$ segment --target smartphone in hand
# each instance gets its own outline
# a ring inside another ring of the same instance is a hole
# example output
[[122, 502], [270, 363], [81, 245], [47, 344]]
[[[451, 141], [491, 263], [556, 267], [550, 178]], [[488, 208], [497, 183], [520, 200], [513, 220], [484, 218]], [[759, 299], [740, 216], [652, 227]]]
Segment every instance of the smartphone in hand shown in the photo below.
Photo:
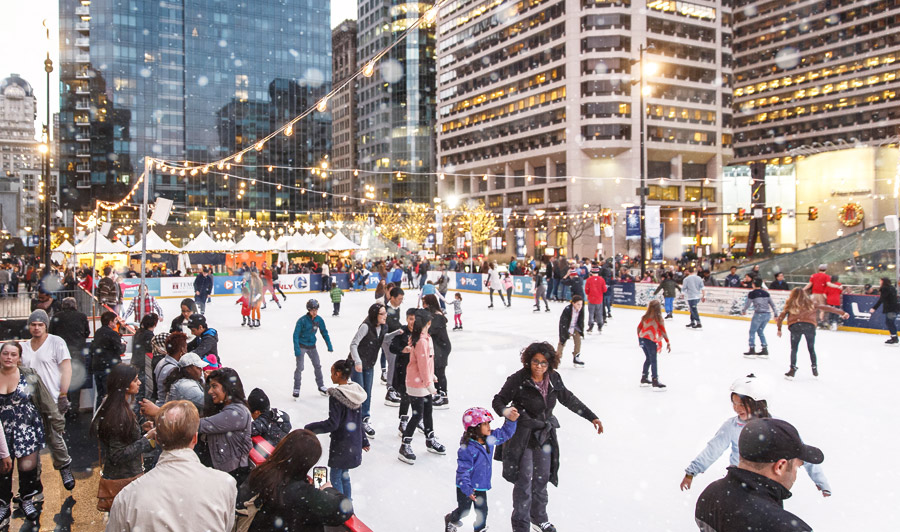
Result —
[[316, 489], [321, 489], [328, 481], [327, 467], [321, 466], [315, 466], [313, 469], [313, 484]]

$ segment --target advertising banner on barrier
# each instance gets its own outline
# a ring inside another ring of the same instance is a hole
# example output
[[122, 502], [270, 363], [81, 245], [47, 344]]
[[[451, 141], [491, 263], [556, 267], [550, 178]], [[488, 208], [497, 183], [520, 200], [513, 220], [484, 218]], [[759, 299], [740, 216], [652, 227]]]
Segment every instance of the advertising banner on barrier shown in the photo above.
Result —
[[[166, 297], [181, 297], [183, 298], [194, 297], [194, 277], [163, 277], [158, 279], [160, 283], [160, 291], [162, 296]], [[215, 292], [215, 281], [214, 283], [213, 295]]]
[[[123, 294], [123, 299], [133, 298], [137, 296], [140, 283], [140, 278], [124, 278], [120, 284]], [[160, 296], [160, 278], [146, 278], [145, 282], [147, 286], [149, 295], [156, 297]]]
[[[747, 299], [750, 289], [709, 287], [705, 289], [706, 297], [698, 306], [699, 313], [731, 316], [739, 316]], [[654, 298], [653, 293], [659, 285], [652, 283], [624, 283], [632, 285], [634, 292], [634, 301], [632, 305], [644, 307]], [[775, 290], [769, 292], [778, 312], [782, 310], [790, 292]], [[674, 301], [675, 310], [689, 311], [687, 302], [680, 294]], [[662, 301], [662, 292], [654, 297]], [[750, 307], [747, 315], [752, 317], [753, 311]]]
[[[613, 303], [615, 305], [635, 305], [635, 283], [627, 283], [617, 282], [610, 288], [612, 289]], [[607, 296], [610, 294], [607, 291]]]
[[243, 278], [239, 276], [213, 276], [213, 295], [232, 294], [240, 294], [244, 282]]
[[849, 314], [850, 318], [844, 321], [843, 325], [854, 327], [886, 330], [886, 319], [881, 307], [874, 311], [870, 308], [878, 301], [878, 296], [864, 295], [845, 295], [842, 302], [843, 310]]
[[534, 292], [534, 283], [532, 278], [528, 276], [513, 276], [513, 294], [516, 295], [533, 296]]
[[304, 292], [310, 290], [310, 274], [288, 274], [284, 275], [280, 275], [278, 280], [281, 290], [285, 292]]
[[483, 291], [483, 274], [461, 273], [457, 272], [456, 275], [456, 287], [459, 289], [479, 292]]

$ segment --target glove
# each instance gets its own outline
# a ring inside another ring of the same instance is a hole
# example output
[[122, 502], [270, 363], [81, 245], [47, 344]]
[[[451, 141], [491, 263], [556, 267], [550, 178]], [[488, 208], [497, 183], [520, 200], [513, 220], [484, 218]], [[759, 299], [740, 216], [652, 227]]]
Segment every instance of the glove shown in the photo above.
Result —
[[68, 411], [70, 407], [70, 403], [66, 395], [61, 394], [58, 398], [57, 404], [60, 414], [64, 414]]

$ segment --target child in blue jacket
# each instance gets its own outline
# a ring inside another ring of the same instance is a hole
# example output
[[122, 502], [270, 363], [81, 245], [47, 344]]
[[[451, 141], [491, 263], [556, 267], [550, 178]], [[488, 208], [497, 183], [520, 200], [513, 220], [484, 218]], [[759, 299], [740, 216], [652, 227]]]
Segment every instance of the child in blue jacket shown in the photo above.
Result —
[[476, 407], [464, 411], [463, 422], [465, 429], [458, 452], [458, 464], [456, 476], [457, 509], [448, 514], [444, 518], [446, 532], [457, 532], [462, 525], [460, 519], [468, 514], [473, 503], [476, 514], [474, 525], [475, 532], [479, 532], [485, 529], [488, 510], [486, 495], [491, 486], [492, 463], [494, 448], [512, 437], [516, 429], [516, 419], [520, 416], [515, 408], [511, 408], [506, 421], [502, 427], [492, 431], [490, 426], [493, 416], [487, 409]]
[[293, 344], [296, 363], [292, 395], [296, 400], [299, 396], [302, 372], [304, 368], [304, 357], [309, 356], [314, 368], [315, 378], [318, 390], [324, 396], [327, 392], [321, 367], [320, 358], [316, 345], [316, 333], [319, 332], [325, 341], [329, 352], [333, 352], [333, 346], [324, 321], [318, 314], [319, 304], [317, 300], [309, 299], [306, 305], [308, 312], [297, 321], [293, 334]]

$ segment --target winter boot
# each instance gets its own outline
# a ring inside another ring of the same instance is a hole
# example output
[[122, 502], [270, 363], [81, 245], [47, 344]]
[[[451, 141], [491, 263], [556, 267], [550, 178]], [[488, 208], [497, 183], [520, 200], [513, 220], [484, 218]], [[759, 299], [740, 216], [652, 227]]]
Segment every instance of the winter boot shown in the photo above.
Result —
[[755, 351], [755, 347], [751, 346], [748, 351], [742, 355], [746, 358], [757, 358], [758, 354]]
[[445, 532], [458, 532], [462, 526], [462, 522], [453, 522], [451, 518], [451, 514], [444, 515], [445, 528]]
[[761, 351], [757, 353], [757, 358], [768, 359], [769, 357], [767, 346], [762, 346]]
[[399, 451], [398, 458], [401, 461], [411, 465], [415, 463], [416, 457], [413, 451], [411, 446], [412, 438], [404, 437]]
[[433, 432], [426, 436], [426, 445], [427, 451], [435, 454], [442, 455], [446, 455], [446, 450], [445, 446], [440, 443], [436, 438]]
[[242, 326], [246, 326], [248, 320], [246, 316], [243, 317]]
[[640, 382], [640, 386], [643, 387], [650, 387], [652, 383], [648, 378], [647, 375], [642, 375], [641, 381]]
[[791, 367], [789, 371], [785, 374], [785, 378], [788, 380], [794, 380], [797, 368], [793, 367]]
[[666, 385], [662, 384], [657, 378], [653, 378], [652, 381], [651, 385], [654, 392], [662, 392], [666, 391]]
[[817, 368], [817, 366], [813, 365], [811, 369], [812, 369], [812, 373], [814, 377], [818, 377], [819, 375]]
[[664, 319], [674, 319], [674, 317], [672, 313], [667, 313]]
[[582, 368], [584, 367], [584, 363], [583, 362], [580, 358], [580, 354], [576, 353], [573, 357], [573, 363], [574, 367], [578, 368]]
[[493, 304], [490, 304], [487, 308], [491, 309], [492, 307], [493, 309]]
[[385, 406], [399, 407], [401, 398], [397, 392], [392, 387], [388, 387], [384, 402]]
[[400, 415], [400, 420], [398, 428], [398, 435], [402, 438], [405, 431], [408, 425], [409, 420], [409, 416], [405, 415], [401, 416]]
[[884, 343], [887, 345], [891, 345], [895, 344], [900, 343], [900, 341], [897, 336], [892, 336]]
[[376, 434], [369, 422], [370, 418], [366, 416], [363, 420], [363, 429], [368, 439], [374, 439]]
[[67, 465], [60, 469], [60, 473], [65, 489], [71, 492], [75, 487], [76, 482], [69, 465]]

